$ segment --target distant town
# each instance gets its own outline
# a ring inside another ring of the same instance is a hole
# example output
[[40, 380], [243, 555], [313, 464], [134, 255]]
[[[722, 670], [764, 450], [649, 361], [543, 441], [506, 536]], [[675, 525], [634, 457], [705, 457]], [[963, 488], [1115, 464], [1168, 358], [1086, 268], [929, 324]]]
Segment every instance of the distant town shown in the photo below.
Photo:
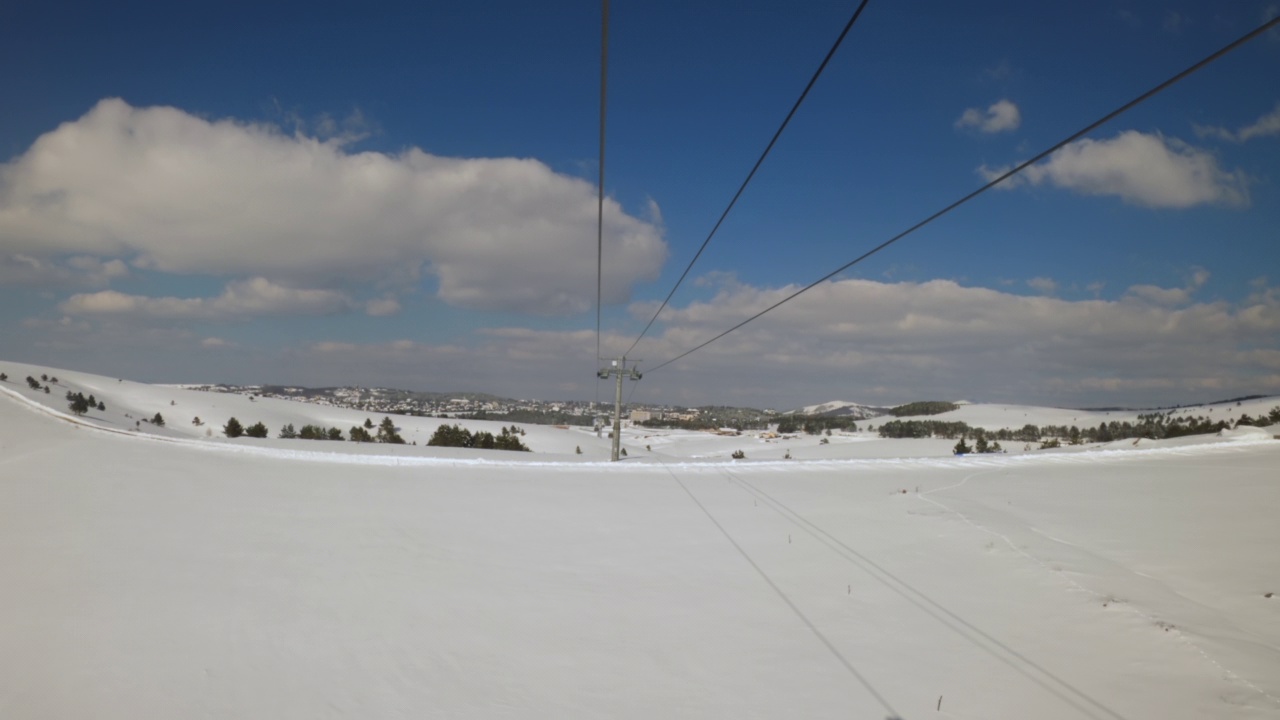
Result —
[[[210, 385], [182, 385], [187, 389], [291, 400], [378, 413], [428, 417], [489, 420], [536, 424], [592, 426], [600, 419], [606, 423], [611, 420], [613, 404], [573, 400], [553, 401], [509, 399], [482, 393], [432, 393], [383, 388], [348, 387], [310, 388], [291, 386], [214, 384]], [[720, 406], [691, 407], [633, 404], [628, 406], [627, 420], [635, 424], [662, 424], [666, 426], [713, 429], [718, 428], [749, 429], [762, 428], [777, 422], [778, 412], [774, 410]]]

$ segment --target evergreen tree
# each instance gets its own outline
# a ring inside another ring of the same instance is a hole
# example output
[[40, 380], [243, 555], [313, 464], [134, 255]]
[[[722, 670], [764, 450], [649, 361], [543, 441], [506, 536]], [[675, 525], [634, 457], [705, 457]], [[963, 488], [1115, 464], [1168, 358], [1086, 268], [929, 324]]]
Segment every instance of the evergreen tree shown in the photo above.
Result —
[[99, 401], [97, 408], [100, 412], [101, 411], [105, 412], [106, 409], [105, 404], [103, 401]]
[[976, 441], [974, 448], [974, 452], [981, 454], [988, 452], [988, 444], [984, 435], [979, 435]]
[[293, 424], [288, 424], [283, 426], [278, 437], [281, 439], [293, 439], [297, 438], [297, 433], [294, 428]]
[[378, 442], [396, 444], [404, 444], [404, 440], [396, 431], [395, 425], [389, 416], [384, 416], [384, 420], [380, 423], [377, 435]]
[[330, 427], [327, 434], [327, 439], [331, 441], [343, 441], [344, 439], [340, 429], [336, 427]]
[[350, 431], [350, 437], [351, 441], [360, 443], [365, 442], [373, 442], [374, 440], [371, 434], [362, 426], [353, 426]]
[[6, 382], [8, 378], [7, 374], [0, 372], [0, 382]]
[[244, 430], [244, 434], [253, 438], [265, 438], [268, 436], [269, 432], [268, 428], [261, 422], [258, 422]]
[[244, 430], [240, 422], [232, 416], [223, 427], [224, 435], [229, 438], [238, 438], [243, 434]]
[[953, 454], [958, 455], [963, 455], [969, 453], [971, 450], [969, 446], [965, 443], [965, 440], [962, 436], [958, 443], [953, 448]]
[[70, 409], [75, 415], [80, 416], [84, 415], [89, 409], [88, 403], [83, 397], [78, 397], [73, 399], [69, 406]]
[[366, 420], [363, 426], [366, 430], [371, 429], [375, 426], [370, 419], [366, 417]]
[[159, 427], [164, 427], [165, 423], [164, 419], [158, 411], [151, 420], [152, 424]]

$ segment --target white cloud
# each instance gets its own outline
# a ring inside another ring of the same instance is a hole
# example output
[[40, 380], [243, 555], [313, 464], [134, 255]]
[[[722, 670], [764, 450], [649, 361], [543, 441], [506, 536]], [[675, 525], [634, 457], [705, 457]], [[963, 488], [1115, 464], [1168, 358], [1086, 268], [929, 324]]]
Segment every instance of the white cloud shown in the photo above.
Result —
[[[885, 283], [868, 280], [843, 280], [822, 285], [686, 359], [647, 375], [637, 388], [636, 399], [655, 402], [722, 403], [788, 408], [805, 400], [851, 399], [869, 402], [962, 397], [1071, 406], [1213, 399], [1200, 394], [1212, 390], [1217, 397], [1274, 390], [1276, 351], [1258, 351], [1280, 346], [1280, 291], [1237, 306], [1215, 303], [1154, 304], [1141, 285], [1117, 300], [1068, 300], [963, 286], [951, 281]], [[528, 387], [559, 388], [579, 383], [578, 397], [592, 396], [595, 331], [497, 328], [478, 332], [470, 341], [446, 346], [407, 342], [375, 344], [325, 343], [300, 351], [291, 361], [308, 366], [312, 382], [331, 383], [354, 367], [396, 378], [402, 386], [458, 389], [458, 382], [516, 397], [528, 397]], [[797, 287], [759, 288], [728, 280], [712, 299], [668, 309], [654, 334], [640, 343], [644, 372], [792, 293]], [[625, 351], [633, 336], [607, 332], [602, 339], [605, 355]], [[650, 303], [636, 303], [632, 314], [646, 319], [654, 309]]]
[[1020, 126], [1021, 120], [1020, 111], [1016, 104], [1006, 99], [1002, 99], [988, 107], [985, 112], [978, 108], [967, 108], [955, 123], [955, 128], [975, 128], [984, 133], [997, 133], [1015, 130]]
[[1191, 19], [1179, 12], [1171, 10], [1166, 10], [1161, 26], [1163, 31], [1170, 34], [1179, 34], [1185, 29], [1191, 25]]
[[[733, 381], [736, 391], [769, 400], [769, 387], [832, 388], [828, 396], [873, 401], [866, 388], [886, 388], [886, 398], [973, 396], [1055, 404], [1104, 404], [1110, 400], [1144, 402], [1187, 400], [1205, 387], [1234, 388], [1243, 393], [1260, 392], [1265, 381], [1259, 361], [1241, 353], [1249, 348], [1280, 346], [1280, 297], [1263, 295], [1238, 307], [1218, 302], [1192, 302], [1192, 293], [1208, 276], [1195, 268], [1188, 288], [1133, 287], [1118, 300], [1066, 300], [961, 286], [955, 282], [883, 283], [853, 279], [825, 284], [649, 378], [655, 382], [679, 385], [694, 400]], [[645, 358], [663, 362], [793, 293], [797, 287], [761, 288], [732, 284], [710, 299], [663, 313], [663, 333], [638, 348]], [[1110, 396], [1088, 383], [1087, 378], [1120, 378]], [[1157, 395], [1143, 390], [1144, 382], [1167, 388]], [[635, 314], [647, 316], [653, 309], [638, 306]], [[823, 397], [818, 388], [807, 396]]]
[[367, 315], [374, 317], [383, 317], [398, 314], [402, 309], [399, 300], [389, 297], [388, 298], [376, 299], [368, 301], [365, 305], [365, 311]]
[[[1004, 189], [1046, 183], [1081, 194], [1115, 196], [1135, 205], [1162, 208], [1183, 208], [1204, 204], [1243, 206], [1249, 203], [1247, 181], [1242, 171], [1228, 172], [1222, 169], [1213, 154], [1176, 139], [1133, 131], [1126, 131], [1109, 140], [1083, 139], [1067, 145], [1044, 162], [1029, 167], [1000, 185]], [[1003, 174], [1008, 168], [989, 168], [984, 165], [977, 170], [988, 182]]]
[[211, 298], [150, 297], [126, 294], [109, 290], [95, 293], [74, 295], [60, 305], [60, 310], [70, 315], [93, 316], [127, 316], [174, 320], [223, 321], [270, 315], [317, 315], [338, 313], [350, 309], [352, 303], [345, 294], [333, 290], [299, 289], [284, 287], [260, 277], [228, 284], [221, 295]]
[[1193, 125], [1196, 134], [1201, 137], [1210, 137], [1235, 142], [1245, 142], [1257, 138], [1280, 135], [1280, 102], [1272, 111], [1264, 115], [1252, 124], [1245, 126], [1234, 132], [1224, 127]]
[[81, 255], [73, 256], [60, 260], [41, 256], [37, 254], [13, 253], [8, 255], [0, 254], [0, 285], [57, 286], [63, 285], [97, 287], [106, 286], [113, 280], [129, 276], [130, 272], [126, 264], [118, 259], [104, 261], [100, 258]]
[[[1257, 279], [1239, 304], [1196, 299], [1198, 269], [1191, 268], [1184, 289], [1135, 286], [1110, 299], [1074, 299], [1022, 294], [1025, 280], [1002, 290], [966, 286], [947, 280], [900, 282], [849, 279], [826, 283], [683, 360], [653, 373], [654, 366], [696, 345], [794, 291], [797, 287], [758, 287], [725, 277], [708, 288], [712, 298], [670, 308], [637, 349], [645, 376], [635, 387], [635, 401], [699, 404], [720, 403], [784, 408], [836, 399], [894, 403], [921, 399], [962, 397], [1072, 407], [1123, 404], [1143, 406], [1280, 391], [1280, 291]], [[223, 352], [201, 352], [175, 363], [174, 348], [198, 348], [206, 334], [194, 334], [181, 323], [139, 322], [102, 314], [43, 318], [20, 330], [55, 363], [68, 368], [91, 352], [99, 372], [169, 382], [263, 382], [262, 367], [287, 369], [276, 381], [317, 386], [355, 383], [443, 391], [485, 391], [512, 397], [591, 399], [597, 390], [594, 328], [550, 330], [510, 327], [482, 329], [439, 343], [399, 340], [364, 345], [341, 337], [279, 351], [241, 344], [231, 365]], [[627, 350], [639, 326], [632, 323], [627, 332], [605, 330], [601, 344], [607, 357]], [[655, 308], [650, 303], [634, 303], [631, 312], [646, 321]], [[606, 383], [600, 399], [612, 398]]]
[[1200, 267], [1191, 267], [1185, 288], [1164, 288], [1157, 286], [1145, 284], [1136, 285], [1129, 287], [1126, 294], [1128, 298], [1141, 300], [1161, 306], [1174, 307], [1185, 304], [1190, 302], [1194, 293], [1203, 287], [1211, 276], [1209, 271]]
[[1158, 286], [1144, 284], [1131, 286], [1127, 291], [1129, 296], [1162, 306], [1172, 307], [1184, 304], [1190, 301], [1191, 294], [1188, 290], [1181, 288], [1162, 288]]
[[200, 341], [201, 347], [208, 348], [222, 348], [235, 346], [234, 344], [224, 339], [216, 337], [207, 337]]
[[[467, 308], [547, 314], [578, 312], [591, 308], [596, 295], [595, 188], [590, 182], [558, 174], [537, 160], [510, 158], [476, 159], [438, 157], [413, 148], [395, 155], [347, 150], [354, 136], [344, 135], [323, 140], [266, 125], [206, 120], [171, 107], [135, 108], [116, 98], [99, 102], [89, 113], [40, 137], [27, 152], [0, 167], [0, 232], [9, 258], [24, 257], [46, 263], [75, 254], [170, 273], [263, 277], [282, 284], [409, 283], [424, 274], [435, 275], [441, 300]], [[625, 213], [615, 200], [606, 200], [604, 300], [625, 301], [636, 283], [656, 278], [668, 251], [658, 226]], [[342, 133], [335, 123], [320, 122], [319, 129]]]
[[1059, 287], [1058, 283], [1050, 278], [1044, 277], [1033, 277], [1025, 283], [1034, 290], [1044, 295], [1055, 295]]

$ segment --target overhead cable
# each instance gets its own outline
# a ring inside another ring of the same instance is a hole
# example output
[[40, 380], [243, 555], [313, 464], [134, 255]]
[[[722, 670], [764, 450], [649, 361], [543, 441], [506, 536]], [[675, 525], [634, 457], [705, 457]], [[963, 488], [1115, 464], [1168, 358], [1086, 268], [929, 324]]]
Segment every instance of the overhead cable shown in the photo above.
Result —
[[1082, 137], [1127, 111], [1227, 54], [1280, 24], [1280, 15], [1267, 22], [1090, 124], [1065, 138], [1027, 160], [1018, 164], [984, 185], [868, 251], [757, 313], [704, 342], [648, 370], [650, 374], [707, 346], [757, 319], [859, 263], [936, 220], [1067, 145]]
[[656, 312], [624, 355], [629, 355], [643, 338], [681, 285], [745, 190], [748, 185], [774, 146], [859, 17], [870, 0], [862, 0], [787, 115], [713, 227], [710, 232]]
[[[599, 137], [599, 160], [597, 210], [597, 293], [596, 362], [599, 363], [601, 356], [602, 278], [603, 258], [603, 207], [605, 172], [607, 74], [608, 42], [609, 0], [602, 0], [601, 61], [600, 84]], [[599, 403], [599, 380], [596, 382], [596, 402]]]

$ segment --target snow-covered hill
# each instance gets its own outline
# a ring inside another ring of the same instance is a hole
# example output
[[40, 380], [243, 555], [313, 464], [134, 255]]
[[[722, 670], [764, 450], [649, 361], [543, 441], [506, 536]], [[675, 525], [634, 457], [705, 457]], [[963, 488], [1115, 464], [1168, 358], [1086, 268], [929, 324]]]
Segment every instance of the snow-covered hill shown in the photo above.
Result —
[[820, 404], [803, 407], [786, 414], [815, 415], [849, 417], [856, 419], [875, 417], [881, 415], [885, 412], [885, 408], [865, 405], [846, 401], [832, 401]]
[[[852, 717], [1255, 719], [1280, 716], [1280, 624], [1276, 624], [1280, 444], [1268, 429], [1244, 428], [1213, 437], [985, 457], [933, 457], [935, 441], [885, 441], [862, 435], [780, 438], [677, 432], [626, 435], [630, 463], [583, 462], [571, 449], [600, 457], [608, 441], [587, 432], [528, 427], [531, 454], [290, 440], [230, 440], [204, 431], [228, 419], [348, 427], [365, 419], [354, 411], [152, 386], [78, 372], [0, 364], [0, 505], [0, 718], [19, 720], [59, 717], [279, 718]], [[65, 391], [92, 393], [108, 408], [78, 419], [63, 413]], [[438, 420], [395, 417], [403, 432], [418, 439]], [[28, 389], [23, 376], [57, 375], [49, 393]], [[164, 428], [135, 420], [158, 412], [168, 420]], [[748, 462], [726, 460], [733, 447], [747, 448]], [[778, 460], [787, 446], [809, 462]]]

